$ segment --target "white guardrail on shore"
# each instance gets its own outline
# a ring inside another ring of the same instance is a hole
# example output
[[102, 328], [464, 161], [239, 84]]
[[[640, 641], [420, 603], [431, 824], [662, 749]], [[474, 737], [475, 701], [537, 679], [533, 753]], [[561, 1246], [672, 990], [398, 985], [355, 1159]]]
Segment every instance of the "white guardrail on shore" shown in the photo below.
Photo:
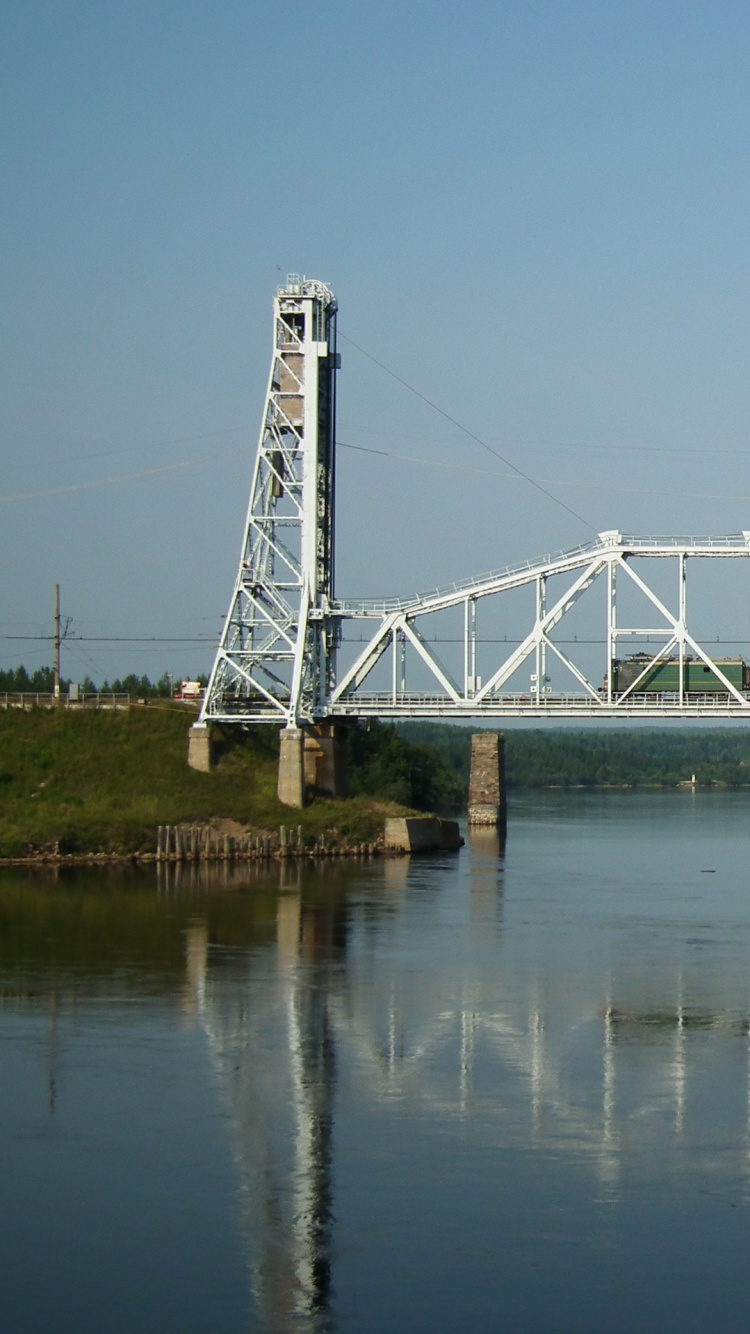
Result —
[[80, 694], [72, 700], [67, 693], [61, 693], [58, 697], [51, 693], [29, 692], [0, 692], [0, 708], [28, 710], [34, 708], [50, 709], [56, 707], [76, 710], [86, 708], [125, 709], [130, 707], [131, 699], [130, 694], [107, 692]]

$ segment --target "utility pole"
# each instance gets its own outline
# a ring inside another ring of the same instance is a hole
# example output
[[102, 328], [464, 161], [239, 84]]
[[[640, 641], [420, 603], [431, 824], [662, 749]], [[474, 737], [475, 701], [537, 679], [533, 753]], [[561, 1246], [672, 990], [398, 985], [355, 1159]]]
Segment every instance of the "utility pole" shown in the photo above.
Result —
[[60, 692], [61, 641], [60, 589], [60, 585], [56, 583], [55, 590], [55, 623], [54, 646], [54, 698], [59, 700]]

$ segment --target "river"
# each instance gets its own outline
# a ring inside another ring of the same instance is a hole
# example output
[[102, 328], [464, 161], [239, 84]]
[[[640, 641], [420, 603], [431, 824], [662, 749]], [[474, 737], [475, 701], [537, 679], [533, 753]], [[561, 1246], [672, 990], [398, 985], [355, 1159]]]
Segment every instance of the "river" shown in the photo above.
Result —
[[750, 1232], [750, 796], [737, 793], [545, 793], [515, 795], [504, 851], [493, 833], [472, 836], [461, 853], [394, 861], [242, 871], [225, 881], [163, 871], [3, 873], [0, 879], [0, 1156], [2, 1327], [12, 1334], [237, 1334], [248, 1331], [336, 1334], [651, 1334], [744, 1329]]

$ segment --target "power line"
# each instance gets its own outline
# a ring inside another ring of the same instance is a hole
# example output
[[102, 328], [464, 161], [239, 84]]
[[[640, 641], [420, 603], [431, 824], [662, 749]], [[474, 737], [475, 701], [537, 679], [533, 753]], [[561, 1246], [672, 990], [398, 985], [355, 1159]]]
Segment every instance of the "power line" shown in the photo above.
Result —
[[[610, 483], [600, 484], [560, 479], [544, 479], [549, 485], [571, 487], [575, 489], [624, 495], [645, 496], [651, 499], [670, 498], [727, 502], [733, 501], [750, 502], [750, 495], [730, 494], [717, 494], [701, 492], [679, 492], [617, 486]], [[446, 461], [399, 454], [352, 444], [338, 440], [336, 445], [346, 449], [373, 454], [399, 461], [413, 463], [428, 467], [455, 470], [455, 463]], [[503, 478], [507, 480], [518, 480], [513, 473], [503, 473], [493, 470], [462, 467], [462, 472], [477, 475]], [[538, 481], [521, 474], [522, 478], [529, 480], [540, 489], [544, 489]], [[545, 490], [544, 494], [552, 495]]]
[[74, 455], [52, 460], [40, 460], [10, 465], [0, 468], [0, 473], [4, 473], [43, 467], [67, 466], [70, 462], [91, 461], [116, 457], [120, 455], [155, 451], [170, 448], [175, 445], [220, 437], [227, 435], [247, 432], [249, 428], [244, 426], [175, 438], [155, 444], [139, 446], [132, 446], [92, 454]]
[[73, 657], [83, 664], [88, 668], [91, 667], [102, 676], [106, 678], [106, 673], [102, 667], [97, 663], [93, 659], [85, 649], [79, 651], [74, 648], [70, 647], [70, 651]]
[[[691, 454], [712, 458], [716, 456], [741, 457], [750, 455], [750, 449], [741, 447], [728, 448], [706, 444], [701, 446], [687, 444], [667, 445], [633, 443], [617, 445], [599, 442], [559, 441], [520, 437], [502, 437], [499, 443], [542, 449], [627, 453], [639, 452], [682, 455]], [[147, 445], [129, 446], [85, 454], [74, 454], [52, 459], [42, 459], [3, 466], [0, 470], [1, 474], [40, 468], [67, 466], [71, 463], [95, 461], [132, 454], [152, 452], [171, 448], [176, 445], [246, 433], [254, 429], [247, 425], [177, 437]], [[382, 430], [353, 423], [355, 429], [369, 431], [379, 434], [391, 434]], [[372, 360], [377, 361], [344, 334], [343, 338]], [[384, 453], [375, 449], [364, 452]], [[493, 448], [486, 442], [482, 442], [486, 448]], [[360, 446], [346, 446], [352, 448], [365, 449]]]
[[[684, 445], [631, 444], [617, 445], [602, 443], [586, 443], [579, 441], [555, 441], [517, 437], [501, 437], [497, 443], [504, 445], [516, 445], [539, 449], [562, 450], [581, 450], [624, 453], [639, 452], [671, 454], [695, 454], [710, 459], [717, 455], [724, 455], [729, 457], [750, 455], [750, 449], [736, 447], [730, 449], [707, 444], [702, 446]], [[354, 422], [345, 423], [342, 429], [353, 429], [371, 434], [391, 437], [394, 432], [381, 428], [368, 426]]]
[[598, 531], [591, 523], [505, 457], [421, 392], [350, 338], [339, 331], [339, 336], [436, 412], [497, 459], [553, 502], [565, 510], [578, 521], [595, 533]]
[[153, 469], [145, 470], [132, 474], [109, 478], [95, 480], [32, 492], [20, 493], [13, 495], [0, 495], [0, 503], [6, 503], [52, 497], [155, 476], [194, 466], [237, 456], [246, 451], [229, 451], [219, 454], [214, 454], [197, 459], [183, 461]]

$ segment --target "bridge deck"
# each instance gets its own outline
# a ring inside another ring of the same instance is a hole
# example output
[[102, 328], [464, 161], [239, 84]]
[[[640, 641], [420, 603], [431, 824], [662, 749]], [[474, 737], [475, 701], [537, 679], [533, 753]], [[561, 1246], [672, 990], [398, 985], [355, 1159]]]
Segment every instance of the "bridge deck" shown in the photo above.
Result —
[[621, 703], [598, 702], [591, 697], [581, 696], [550, 697], [538, 703], [527, 695], [510, 695], [484, 701], [479, 705], [470, 700], [457, 704], [441, 695], [422, 696], [413, 700], [394, 702], [389, 696], [360, 696], [354, 704], [343, 701], [336, 706], [338, 716], [348, 716], [392, 718], [415, 718], [435, 717], [470, 720], [484, 718], [571, 719], [676, 719], [701, 718], [750, 720], [750, 698], [742, 705], [735, 701], [708, 696], [686, 703], [660, 700], [653, 697], [629, 697]]
[[[750, 694], [745, 695], [742, 704], [726, 695], [708, 694], [694, 695], [682, 703], [668, 695], [645, 694], [628, 696], [619, 701], [598, 700], [583, 694], [549, 695], [538, 702], [527, 694], [505, 694], [478, 702], [472, 699], [455, 702], [443, 694], [412, 693], [394, 700], [392, 695], [384, 693], [359, 693], [355, 699], [340, 699], [329, 712], [332, 717], [372, 717], [398, 719], [441, 718], [469, 721], [484, 718], [569, 719], [653, 719], [657, 720], [710, 718], [715, 720], [738, 719], [750, 720]], [[228, 702], [213, 714], [212, 721], [253, 722], [283, 721], [283, 715], [262, 705], [254, 707], [245, 701], [235, 704]]]

